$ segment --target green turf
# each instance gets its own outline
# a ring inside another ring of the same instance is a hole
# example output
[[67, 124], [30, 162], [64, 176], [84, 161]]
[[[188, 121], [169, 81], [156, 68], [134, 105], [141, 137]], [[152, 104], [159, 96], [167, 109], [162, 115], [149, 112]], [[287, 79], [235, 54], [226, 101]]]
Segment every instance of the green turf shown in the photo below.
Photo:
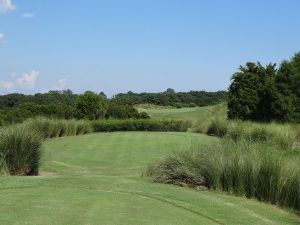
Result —
[[1, 177], [0, 182], [0, 224], [7, 224], [54, 225], [58, 224], [73, 225], [83, 224], [112, 225], [153, 225], [246, 224], [300, 224], [299, 217], [292, 213], [274, 206], [256, 201], [208, 191], [197, 191], [192, 189], [153, 183], [148, 178], [140, 176], [148, 163], [156, 160], [172, 151], [182, 151], [195, 142], [205, 145], [218, 140], [212, 137], [187, 133], [159, 133], [125, 132], [123, 133], [101, 133], [82, 136], [54, 139], [46, 142], [44, 146], [42, 169], [44, 176], [36, 177]]
[[191, 123], [193, 131], [199, 133], [206, 133], [208, 127], [212, 121], [217, 119], [220, 120], [226, 120], [227, 116], [227, 107], [225, 103], [221, 103], [221, 104], [204, 107], [184, 108], [178, 108], [180, 109], [172, 108], [160, 107], [144, 108], [141, 106], [137, 107], [140, 112], [145, 112], [149, 114], [151, 118], [156, 119], [166, 119], [183, 120], [188, 121]]

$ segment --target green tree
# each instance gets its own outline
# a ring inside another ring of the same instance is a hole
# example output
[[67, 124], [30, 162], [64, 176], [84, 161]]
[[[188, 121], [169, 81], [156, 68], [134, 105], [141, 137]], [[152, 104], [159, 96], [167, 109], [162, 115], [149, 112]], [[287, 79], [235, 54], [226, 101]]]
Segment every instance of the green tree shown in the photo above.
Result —
[[104, 118], [108, 108], [108, 106], [107, 102], [102, 96], [90, 91], [88, 91], [78, 97], [76, 107], [78, 115], [78, 118], [83, 119], [83, 118], [91, 120], [103, 119]]
[[260, 88], [260, 79], [257, 72], [261, 65], [249, 62], [245, 67], [240, 66], [240, 72], [235, 73], [232, 78], [232, 82], [229, 88], [229, 96], [228, 107], [229, 109], [228, 114], [228, 118], [233, 119], [251, 120], [255, 118], [256, 113], [258, 104], [260, 99], [257, 89]]
[[293, 116], [294, 115], [292, 115], [295, 109], [294, 105], [295, 99], [292, 88], [292, 80], [293, 68], [290, 62], [286, 60], [282, 62], [274, 80], [274, 84], [276, 91], [276, 93], [271, 105], [272, 110], [274, 119], [276, 120], [283, 121], [288, 121], [292, 120]]
[[259, 63], [247, 63], [245, 67], [240, 67], [240, 71], [234, 74], [232, 78], [232, 82], [229, 88], [228, 117], [231, 119], [236, 119], [262, 121], [270, 121], [275, 120], [283, 122], [290, 121], [300, 121], [300, 53], [297, 53], [290, 61], [284, 60], [277, 71], [275, 64], [270, 64], [264, 67]]
[[291, 88], [294, 95], [294, 103], [295, 109], [293, 114], [293, 118], [297, 121], [300, 122], [300, 52], [298, 53], [296, 53], [292, 59], [291, 62], [293, 68], [292, 81]]

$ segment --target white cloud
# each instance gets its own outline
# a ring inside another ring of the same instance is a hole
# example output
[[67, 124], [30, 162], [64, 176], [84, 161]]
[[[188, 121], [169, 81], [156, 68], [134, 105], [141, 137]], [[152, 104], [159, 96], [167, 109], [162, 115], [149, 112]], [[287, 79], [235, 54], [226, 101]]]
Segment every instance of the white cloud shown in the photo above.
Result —
[[25, 88], [31, 88], [35, 87], [35, 86], [39, 73], [39, 72], [34, 70], [29, 73], [24, 73], [21, 77], [16, 80], [16, 84], [18, 87]]
[[15, 73], [12, 73], [10, 77], [14, 80], [8, 81], [0, 81], [0, 89], [9, 90], [14, 88], [14, 89], [18, 88], [25, 89], [31, 89], [35, 87], [39, 73], [38, 71], [33, 70], [29, 73], [25, 73], [18, 77], [17, 77]]
[[5, 42], [5, 35], [2, 33], [0, 33], [0, 44], [4, 44]]
[[33, 18], [36, 16], [32, 13], [25, 13], [21, 15], [23, 16], [21, 17], [26, 18]]
[[0, 81], [0, 89], [4, 89], [7, 90], [11, 89], [15, 86], [13, 82], [4, 81]]
[[5, 13], [12, 11], [16, 9], [16, 6], [13, 4], [11, 0], [0, 0], [0, 13], [4, 14]]

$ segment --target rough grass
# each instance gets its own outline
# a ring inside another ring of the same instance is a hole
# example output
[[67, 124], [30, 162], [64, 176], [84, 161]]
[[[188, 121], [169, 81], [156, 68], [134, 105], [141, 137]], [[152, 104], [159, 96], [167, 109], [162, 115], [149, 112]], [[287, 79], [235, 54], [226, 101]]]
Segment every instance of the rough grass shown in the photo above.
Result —
[[[194, 187], [203, 189], [204, 187], [214, 190], [219, 190], [256, 199], [278, 205], [292, 208], [300, 212], [300, 176], [299, 165], [291, 166], [288, 160], [290, 155], [285, 155], [281, 150], [265, 144], [258, 144], [254, 142], [244, 141], [238, 142], [226, 141], [219, 144], [215, 144], [209, 147], [198, 146], [189, 151], [174, 153], [168, 156], [156, 164], [148, 166], [148, 175], [153, 177], [154, 181], [159, 182], [177, 184], [181, 185], [185, 184]], [[299, 162], [299, 151], [293, 162]]]
[[192, 125], [191, 131], [197, 133], [203, 133], [220, 137], [226, 137], [237, 141], [243, 139], [249, 140], [251, 141], [266, 142], [273, 145], [277, 145], [285, 149], [290, 149], [292, 145], [296, 146], [300, 146], [300, 124], [282, 124], [274, 123], [266, 124], [250, 122], [234, 121], [227, 121], [227, 105], [223, 103], [217, 105], [205, 107], [185, 108], [178, 109], [170, 108], [147, 108], [143, 109], [154, 119], [163, 119], [167, 118], [172, 119], [189, 121]]
[[40, 155], [40, 150], [42, 142], [42, 137], [35, 131], [30, 129], [30, 127], [26, 125], [12, 125], [14, 126], [5, 127], [0, 129], [0, 161], [1, 173], [4, 174], [23, 176], [28, 175], [36, 175], [38, 174]]
[[33, 119], [30, 119], [24, 122], [30, 129], [34, 130], [42, 135], [45, 139], [48, 138], [54, 138], [68, 136], [72, 136], [85, 134], [90, 133], [93, 131], [91, 125], [89, 121], [79, 120], [70, 120], [54, 119], [50, 119], [41, 117]]
[[234, 141], [245, 140], [253, 142], [265, 143], [271, 145], [276, 146], [284, 150], [291, 149], [296, 146], [299, 141], [299, 132], [298, 130], [300, 127], [294, 124], [282, 124], [272, 123], [268, 124], [248, 122], [234, 121], [225, 121], [215, 120], [210, 123], [207, 134], [220, 137], [225, 137]]

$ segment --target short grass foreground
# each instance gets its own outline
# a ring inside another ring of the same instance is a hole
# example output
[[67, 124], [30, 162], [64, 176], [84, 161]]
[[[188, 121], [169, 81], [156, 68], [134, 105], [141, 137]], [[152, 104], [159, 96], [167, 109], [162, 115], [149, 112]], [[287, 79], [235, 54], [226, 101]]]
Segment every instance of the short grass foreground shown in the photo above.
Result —
[[68, 137], [50, 140], [45, 142], [42, 154], [42, 166], [40, 170], [41, 176], [35, 177], [0, 177], [0, 196], [1, 200], [0, 209], [0, 224], [20, 224], [47, 225], [66, 224], [70, 225], [85, 224], [121, 225], [162, 225], [237, 224], [300, 224], [300, 219], [296, 214], [269, 204], [216, 192], [206, 191], [198, 191], [194, 189], [154, 183], [146, 177], [140, 177], [148, 164], [174, 151], [182, 151], [196, 142], [204, 146], [220, 140], [216, 138], [197, 134], [185, 133], [115, 132], [117, 133], [97, 133], [80, 136]]

